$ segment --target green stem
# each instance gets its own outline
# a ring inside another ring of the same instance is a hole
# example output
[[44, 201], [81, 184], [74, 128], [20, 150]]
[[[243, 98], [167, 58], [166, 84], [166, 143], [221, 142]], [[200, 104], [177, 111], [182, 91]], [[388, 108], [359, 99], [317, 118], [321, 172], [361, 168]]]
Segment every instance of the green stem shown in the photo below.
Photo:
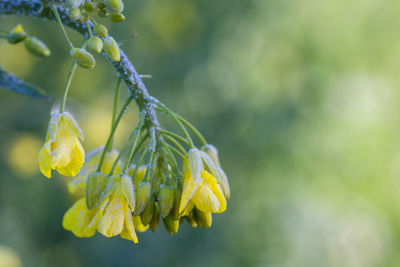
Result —
[[172, 137], [167, 135], [168, 136], [163, 136], [174, 145], [184, 154], [186, 154], [186, 150]]
[[137, 141], [140, 134], [141, 129], [143, 125], [145, 113], [141, 113], [138, 124], [135, 130], [134, 130], [132, 143], [128, 158], [125, 165], [123, 169], [124, 170], [128, 168], [134, 156]]
[[165, 135], [170, 136], [180, 141], [186, 145], [190, 146], [189, 145], [189, 142], [184, 138], [177, 134], [173, 133], [173, 132], [161, 129], [160, 132], [161, 133]]
[[71, 83], [73, 77], [76, 69], [77, 65], [74, 61], [69, 71], [68, 78], [67, 76], [67, 81], [64, 89], [64, 93], [60, 108], [60, 113], [64, 112], [66, 101], [68, 93]]
[[194, 126], [181, 116], [177, 114], [176, 114], [179, 120], [195, 134], [203, 144], [204, 145], [208, 144], [204, 137]]
[[88, 20], [85, 20], [86, 26], [87, 26], [90, 37], [93, 37], [93, 34], [90, 26]]
[[117, 82], [117, 86], [116, 86], [114, 98], [113, 105], [112, 119], [111, 128], [112, 128], [115, 122], [117, 111], [118, 101], [120, 93], [121, 83], [122, 79], [123, 78], [119, 77]]
[[108, 151], [111, 144], [112, 139], [114, 135], [116, 129], [126, 110], [130, 103], [134, 98], [134, 96], [133, 95], [129, 95], [116, 120], [112, 128], [109, 136], [104, 147], [96, 172], [100, 172], [105, 156], [106, 152]]
[[164, 111], [175, 121], [184, 133], [188, 140], [190, 148], [194, 148], [194, 144], [188, 132], [182, 123], [178, 118], [174, 112], [173, 112], [168, 108], [164, 105], [162, 103], [158, 102], [158, 106], [160, 107], [162, 111]]
[[58, 12], [56, 7], [55, 4], [51, 4], [51, 9], [55, 17], [57, 22], [62, 30], [63, 33], [68, 43], [71, 48], [74, 48], [74, 46], [70, 40], [67, 34], [65, 29]]
[[177, 155], [183, 159], [184, 159], [184, 155], [179, 151], [173, 147], [173, 146], [169, 144], [164, 141], [163, 142], [168, 148], [169, 149], [175, 153]]

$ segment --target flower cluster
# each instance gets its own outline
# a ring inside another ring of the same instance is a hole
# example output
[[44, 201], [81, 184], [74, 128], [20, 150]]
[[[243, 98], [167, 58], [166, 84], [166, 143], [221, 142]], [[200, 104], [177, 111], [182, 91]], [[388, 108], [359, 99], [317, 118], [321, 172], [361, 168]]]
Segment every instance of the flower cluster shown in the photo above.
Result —
[[[146, 99], [146, 106], [131, 90], [119, 113], [117, 112], [122, 78], [118, 78], [113, 104], [112, 127], [106, 142], [103, 146], [93, 150], [86, 156], [81, 143], [84, 138], [83, 133], [73, 116], [65, 110], [66, 100], [73, 75], [77, 65], [86, 68], [93, 68], [95, 64], [93, 56], [87, 51], [86, 47], [98, 53], [103, 50], [112, 61], [121, 61], [117, 43], [108, 35], [106, 26], [94, 22], [93, 16], [110, 17], [113, 22], [120, 21], [123, 4], [121, 0], [86, 1], [82, 0], [68, 0], [57, 4], [51, 3], [51, 8], [71, 47], [70, 51], [73, 61], [66, 84], [59, 111], [52, 112], [44, 144], [39, 153], [39, 164], [41, 172], [48, 178], [52, 178], [52, 170], [56, 170], [60, 175], [73, 177], [68, 183], [68, 191], [78, 199], [65, 214], [63, 220], [63, 227], [79, 237], [91, 237], [97, 232], [107, 237], [119, 236], [137, 243], [138, 238], [135, 232], [156, 231], [161, 220], [169, 234], [176, 234], [181, 223], [186, 220], [191, 227], [210, 227], [212, 223], [212, 214], [225, 212], [230, 194], [228, 179], [220, 164], [217, 149], [208, 143], [196, 128], [186, 120], [172, 111], [152, 96]], [[76, 48], [70, 41], [63, 27], [58, 11], [60, 5], [68, 9], [69, 16], [73, 19], [86, 22], [90, 37], [81, 48]], [[140, 112], [138, 121], [124, 145], [119, 148], [113, 147], [114, 134], [128, 107], [133, 99], [137, 101]], [[180, 128], [182, 135], [165, 129], [154, 117], [158, 111], [168, 115]], [[195, 146], [190, 133], [194, 134], [202, 144], [200, 149]], [[96, 36], [92, 32], [90, 22], [94, 24], [93, 30]], [[12, 32], [21, 33], [21, 29], [17, 29]], [[150, 105], [152, 110], [147, 110]]]

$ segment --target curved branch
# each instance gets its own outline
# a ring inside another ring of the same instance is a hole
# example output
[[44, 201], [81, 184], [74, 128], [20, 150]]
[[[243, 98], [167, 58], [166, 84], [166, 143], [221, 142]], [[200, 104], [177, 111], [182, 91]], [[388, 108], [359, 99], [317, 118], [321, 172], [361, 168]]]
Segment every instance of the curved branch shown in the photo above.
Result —
[[[150, 132], [155, 132], [154, 138], [160, 138], [158, 121], [155, 110], [154, 103], [158, 101], [150, 95], [139, 74], [136, 70], [131, 62], [122, 50], [120, 50], [121, 58], [120, 62], [114, 62], [108, 59], [108, 58], [104, 52], [102, 52], [103, 56], [113, 65], [117, 72], [118, 76], [122, 78], [130, 91], [133, 95], [136, 102], [140, 110], [144, 110], [147, 115], [147, 119], [150, 123]], [[55, 21], [55, 17], [51, 11], [50, 7], [44, 5], [42, 1], [36, 0], [0, 0], [0, 17], [11, 15], [21, 15], [40, 18]], [[67, 14], [67, 10], [62, 7], [57, 7], [61, 18], [64, 25], [82, 34], [86, 38], [90, 37], [85, 23], [81, 23], [70, 19]], [[93, 28], [93, 24], [89, 25]]]

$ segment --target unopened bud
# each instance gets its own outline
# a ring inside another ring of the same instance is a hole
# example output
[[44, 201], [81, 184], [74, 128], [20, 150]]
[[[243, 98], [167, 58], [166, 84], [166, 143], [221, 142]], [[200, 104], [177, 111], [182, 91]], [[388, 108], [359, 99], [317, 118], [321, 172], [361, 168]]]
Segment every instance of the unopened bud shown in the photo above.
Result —
[[144, 210], [150, 198], [151, 192], [151, 184], [148, 182], [141, 182], [137, 184], [136, 183], [135, 188], [136, 204], [134, 212], [134, 215], [140, 215]]
[[230, 188], [229, 184], [228, 179], [225, 173], [222, 169], [219, 170], [221, 174], [220, 184], [224, 195], [227, 200], [230, 198]]
[[73, 20], [78, 20], [80, 19], [82, 14], [81, 13], [80, 9], [78, 8], [70, 8], [68, 11], [68, 17]]
[[86, 1], [83, 7], [88, 13], [89, 11], [89, 13], [94, 11], [95, 7], [93, 2], [90, 2]]
[[83, 4], [84, 0], [66, 0], [66, 5], [69, 7], [73, 8], [77, 8], [81, 6]]
[[164, 218], [163, 219], [164, 225], [168, 233], [172, 234], [176, 234], [178, 232], [179, 226], [179, 218], [178, 220], [174, 220], [174, 219], [168, 216]]
[[102, 24], [98, 24], [94, 26], [94, 30], [93, 28], [95, 34], [101, 37], [105, 38], [107, 36], [108, 32], [107, 28], [103, 25]]
[[155, 205], [155, 206], [152, 218], [150, 224], [150, 229], [154, 232], [155, 232], [158, 226], [159, 222], [160, 213], [159, 212], [159, 208], [156, 202]]
[[124, 8], [124, 4], [123, 4], [122, 0], [104, 0], [104, 3], [111, 12], [115, 12], [118, 13], [122, 12]]
[[70, 53], [74, 61], [80, 66], [84, 68], [90, 69], [94, 68], [95, 64], [95, 60], [92, 54], [91, 54], [86, 50], [83, 48], [74, 48], [70, 50]]
[[203, 151], [207, 153], [215, 164], [219, 167], [220, 167], [219, 157], [218, 156], [218, 151], [215, 146], [214, 146], [210, 144], [206, 144], [200, 149]]
[[185, 217], [187, 220], [189, 224], [192, 228], [197, 228], [198, 226], [198, 224], [194, 218], [193, 215], [192, 215]]
[[119, 13], [114, 13], [110, 15], [110, 17], [111, 21], [112, 21], [116, 23], [121, 22], [125, 20], [125, 16], [123, 14]]
[[143, 224], [146, 225], [150, 224], [150, 223], [152, 219], [155, 207], [155, 202], [153, 198], [149, 200], [144, 210], [141, 215], [141, 219]]
[[11, 44], [15, 44], [20, 42], [24, 40], [26, 37], [27, 36], [23, 29], [22, 25], [20, 24], [18, 24], [7, 36], [7, 41]]
[[211, 227], [212, 223], [212, 217], [211, 212], [205, 212], [201, 211], [198, 209], [194, 209], [194, 217], [196, 220], [199, 226], [203, 226], [201, 227], [207, 228]]
[[120, 60], [120, 52], [119, 47], [116, 41], [111, 37], [107, 37], [104, 42], [103, 47], [104, 50], [106, 54], [112, 61], [119, 62]]
[[101, 39], [100, 38], [96, 36], [91, 36], [87, 42], [87, 48], [92, 51], [96, 53], [100, 53], [103, 47], [103, 43]]
[[33, 36], [30, 36], [25, 39], [24, 44], [28, 51], [38, 56], [45, 57], [51, 56], [50, 55], [51, 53], [49, 49], [45, 44], [44, 42]]
[[161, 185], [159, 193], [157, 198], [160, 208], [160, 212], [163, 217], [166, 217], [170, 212], [174, 206], [175, 197], [174, 192], [174, 188], [165, 185]]

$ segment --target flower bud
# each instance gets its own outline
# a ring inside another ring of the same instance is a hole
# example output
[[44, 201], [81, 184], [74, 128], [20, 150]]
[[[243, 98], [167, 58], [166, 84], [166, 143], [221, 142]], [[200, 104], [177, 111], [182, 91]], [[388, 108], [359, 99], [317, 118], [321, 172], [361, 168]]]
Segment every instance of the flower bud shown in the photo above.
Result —
[[93, 2], [90, 2], [86, 1], [83, 7], [88, 13], [89, 11], [89, 13], [94, 11], [95, 7]]
[[68, 17], [73, 20], [79, 20], [81, 17], [81, 12], [79, 8], [69, 8], [68, 11]]
[[124, 4], [123, 4], [122, 0], [104, 0], [104, 3], [110, 11], [118, 13], [122, 12], [124, 8]]
[[108, 32], [107, 28], [103, 25], [102, 24], [98, 24], [94, 26], [94, 30], [93, 28], [95, 34], [101, 37], [105, 38], [107, 36]]
[[218, 155], [218, 151], [215, 146], [211, 145], [212, 144], [207, 144], [202, 147], [201, 150], [207, 153], [215, 164], [219, 167], [220, 167], [220, 164]]
[[103, 47], [104, 51], [109, 58], [113, 61], [118, 62], [120, 61], [120, 52], [119, 47], [116, 41], [111, 37], [107, 37], [104, 42], [104, 46]]
[[211, 212], [203, 212], [198, 209], [195, 208], [194, 211], [194, 217], [196, 220], [199, 226], [203, 226], [201, 227], [207, 228], [211, 227], [212, 223], [212, 217]]
[[193, 212], [192, 212], [186, 217], [185, 217], [187, 220], [189, 224], [192, 228], [197, 228], [198, 226], [198, 224], [194, 218]]
[[22, 25], [20, 24], [18, 24], [7, 36], [7, 41], [11, 44], [15, 44], [20, 42], [24, 40], [26, 37], [27, 36], [23, 29]]
[[135, 205], [134, 215], [140, 215], [144, 210], [146, 206], [149, 201], [151, 193], [151, 184], [148, 182], [139, 182], [141, 183], [135, 185], [136, 207]]
[[105, 10], [107, 9], [98, 9], [97, 11], [97, 15], [100, 17], [104, 18], [108, 16], [109, 15], [107, 11]]
[[84, 68], [90, 69], [94, 68], [95, 64], [95, 60], [93, 56], [86, 50], [83, 48], [74, 48], [70, 50], [70, 53], [74, 61], [80, 66]]
[[174, 219], [168, 216], [164, 218], [163, 219], [164, 225], [168, 233], [172, 234], [176, 234], [178, 232], [179, 226], [179, 218], [178, 220], [174, 220]]
[[69, 7], [74, 8], [78, 8], [83, 4], [84, 0], [66, 0], [66, 5]]
[[156, 202], [155, 205], [155, 206], [152, 218], [150, 224], [150, 229], [154, 232], [155, 232], [158, 226], [159, 222], [160, 213], [159, 212], [159, 208]]
[[143, 224], [146, 225], [150, 224], [150, 222], [151, 222], [155, 207], [155, 202], [153, 198], [151, 198], [148, 202], [144, 210], [141, 215], [141, 219]]
[[172, 209], [174, 205], [175, 197], [174, 192], [174, 188], [165, 185], [161, 185], [159, 193], [157, 198], [160, 208], [160, 212], [163, 217], [165, 217], [169, 214]]
[[51, 53], [48, 47], [42, 41], [37, 38], [33, 36], [30, 36], [25, 39], [24, 44], [27, 50], [34, 54], [38, 56], [45, 57], [51, 56], [50, 55]]
[[88, 49], [96, 53], [100, 53], [103, 47], [103, 43], [101, 39], [100, 38], [96, 36], [91, 36], [93, 37], [90, 37], [87, 43], [87, 45]]
[[119, 13], [114, 13], [110, 15], [110, 17], [111, 21], [116, 23], [121, 22], [125, 20], [125, 16], [123, 14]]
[[87, 180], [86, 189], [86, 204], [89, 209], [90, 209], [95, 206], [99, 199], [100, 195], [103, 191], [108, 183], [108, 179], [106, 179], [104, 174], [100, 173], [94, 173], [90, 174]]

